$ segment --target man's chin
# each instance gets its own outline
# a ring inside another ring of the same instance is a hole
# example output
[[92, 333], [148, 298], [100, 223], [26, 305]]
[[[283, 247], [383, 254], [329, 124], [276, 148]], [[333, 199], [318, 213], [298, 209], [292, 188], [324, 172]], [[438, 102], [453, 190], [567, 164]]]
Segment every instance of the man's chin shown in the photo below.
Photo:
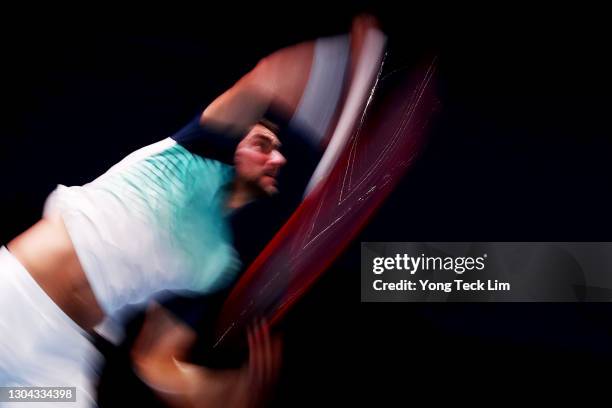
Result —
[[263, 190], [266, 195], [271, 196], [278, 194], [279, 191], [277, 187], [275, 186], [266, 186]]
[[269, 196], [277, 194], [279, 191], [277, 187], [277, 184], [276, 179], [269, 176], [265, 176], [263, 181], [259, 186], [264, 193]]

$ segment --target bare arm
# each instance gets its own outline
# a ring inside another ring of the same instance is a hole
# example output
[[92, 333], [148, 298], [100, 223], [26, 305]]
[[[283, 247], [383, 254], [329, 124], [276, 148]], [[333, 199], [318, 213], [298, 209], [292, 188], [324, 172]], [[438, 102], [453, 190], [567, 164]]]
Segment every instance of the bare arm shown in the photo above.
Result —
[[290, 118], [295, 111], [306, 86], [310, 72], [314, 50], [314, 42], [307, 42], [290, 47], [282, 49], [262, 59], [255, 67], [228, 90], [213, 101], [204, 111], [201, 119], [202, 123], [214, 123], [229, 128], [235, 132], [248, 127], [254, 123], [272, 106], [283, 111]]
[[132, 350], [132, 358], [135, 370], [139, 377], [154, 390], [159, 397], [172, 407], [188, 407], [199, 406], [241, 408], [262, 406], [268, 398], [271, 389], [276, 382], [281, 360], [281, 340], [271, 337], [266, 323], [258, 323], [248, 331], [249, 353], [249, 363], [240, 369], [232, 370], [213, 370], [186, 362], [186, 357], [196, 338], [195, 332], [188, 326], [178, 320], [159, 305], [154, 305], [148, 311], [143, 328]]
[[[229, 89], [213, 101], [204, 111], [201, 117], [201, 124], [214, 124], [232, 134], [240, 134], [259, 120], [271, 106], [275, 112], [281, 112], [288, 120], [295, 114], [308, 84], [315, 56], [315, 41], [308, 41], [275, 52], [264, 58], [248, 73]], [[367, 15], [361, 15], [354, 18], [350, 38], [350, 57], [347, 78], [342, 79], [348, 84], [352, 80], [367, 32], [378, 24], [374, 17]], [[321, 98], [329, 97], [324, 83], [315, 83]], [[338, 69], [333, 64], [325, 69]]]

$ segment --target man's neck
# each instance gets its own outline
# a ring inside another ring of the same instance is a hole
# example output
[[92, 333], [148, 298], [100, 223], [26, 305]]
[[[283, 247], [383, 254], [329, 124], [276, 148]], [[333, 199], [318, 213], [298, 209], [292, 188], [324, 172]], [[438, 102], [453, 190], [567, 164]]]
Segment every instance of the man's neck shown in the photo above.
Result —
[[231, 187], [226, 203], [226, 207], [233, 210], [241, 207], [256, 199], [257, 198], [253, 191], [245, 185], [241, 183], [235, 182]]

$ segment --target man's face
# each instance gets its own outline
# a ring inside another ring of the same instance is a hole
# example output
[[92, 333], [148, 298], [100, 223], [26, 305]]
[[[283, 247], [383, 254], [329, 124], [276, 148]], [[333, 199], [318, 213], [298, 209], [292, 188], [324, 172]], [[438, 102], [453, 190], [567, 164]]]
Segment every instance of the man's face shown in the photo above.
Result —
[[238, 145], [234, 156], [236, 175], [236, 182], [242, 184], [256, 194], [263, 194], [271, 195], [278, 192], [276, 178], [280, 169], [286, 162], [285, 157], [279, 152], [280, 142], [276, 136], [272, 131], [260, 124], [256, 124]]

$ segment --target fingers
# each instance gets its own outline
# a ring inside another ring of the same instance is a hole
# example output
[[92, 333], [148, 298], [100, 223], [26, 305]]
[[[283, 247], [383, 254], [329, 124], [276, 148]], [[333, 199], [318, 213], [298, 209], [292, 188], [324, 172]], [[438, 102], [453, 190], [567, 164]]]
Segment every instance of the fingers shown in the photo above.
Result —
[[270, 329], [268, 322], [264, 319], [261, 323], [261, 335], [263, 339], [264, 360], [265, 368], [264, 377], [265, 383], [271, 387], [275, 385], [280, 370], [282, 358], [282, 341], [279, 335], [271, 336]]
[[254, 399], [257, 399], [262, 392], [264, 385], [265, 365], [264, 356], [260, 330], [258, 321], [256, 322], [248, 329], [249, 345], [249, 379], [251, 391], [253, 394]]
[[282, 342], [280, 337], [272, 337], [270, 334], [270, 327], [266, 320], [257, 320], [253, 324], [247, 331], [247, 337], [249, 348], [249, 367], [248, 369], [252, 400], [256, 406], [264, 402], [269, 396], [277, 380], [280, 371], [282, 356]]
[[276, 335], [271, 338], [271, 355], [269, 377], [269, 381], [270, 387], [274, 387], [278, 380], [282, 363], [282, 339], [280, 335]]
[[360, 14], [353, 18], [352, 25], [352, 30], [366, 30], [372, 27], [378, 28], [380, 24], [377, 18], [371, 14], [363, 13], [365, 14]]
[[263, 370], [262, 375], [264, 384], [268, 384], [271, 378], [272, 362], [272, 348], [270, 336], [270, 331], [269, 326], [266, 320], [260, 320], [260, 339], [262, 343]]

